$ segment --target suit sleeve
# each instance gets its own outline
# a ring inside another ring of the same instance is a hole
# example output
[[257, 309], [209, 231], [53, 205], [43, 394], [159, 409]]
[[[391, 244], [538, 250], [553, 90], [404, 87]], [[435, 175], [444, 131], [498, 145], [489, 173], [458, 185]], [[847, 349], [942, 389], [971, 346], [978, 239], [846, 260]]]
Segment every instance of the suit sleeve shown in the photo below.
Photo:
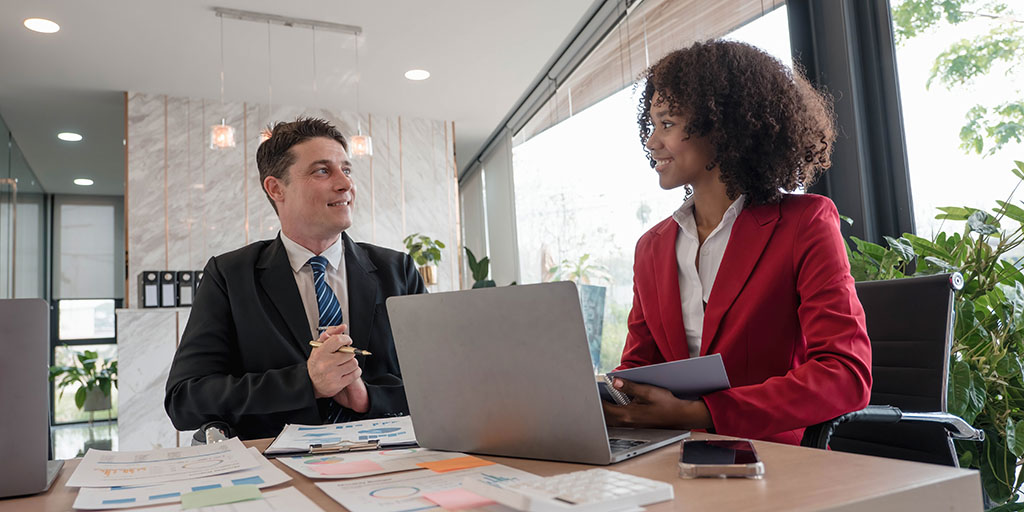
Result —
[[718, 433], [757, 438], [809, 426], [864, 407], [868, 404], [871, 385], [871, 351], [864, 321], [864, 313], [856, 294], [839, 226], [838, 212], [830, 200], [812, 201], [802, 214], [794, 244], [794, 270], [800, 303], [796, 311], [806, 344], [806, 361], [781, 376], [769, 378], [762, 383], [728, 389], [706, 395], [704, 399]]
[[[366, 358], [363, 377], [369, 397], [370, 407], [366, 413], [358, 413], [345, 409], [338, 420], [346, 421], [408, 414], [408, 406], [400, 370], [397, 363], [398, 359], [389, 320], [382, 327], [384, 331], [382, 343], [375, 344], [375, 352], [373, 356]], [[427, 289], [413, 261], [407, 254], [403, 254], [399, 267], [391, 270], [395, 278], [401, 283], [401, 287], [404, 292], [395, 295], [406, 295], [427, 293]], [[381, 303], [377, 315], [386, 315], [386, 308]], [[387, 351], [378, 355], [376, 351]]]
[[248, 423], [247, 418], [280, 415], [283, 422], [319, 424], [322, 418], [304, 362], [259, 373], [245, 373], [241, 366], [242, 358], [226, 284], [216, 258], [211, 258], [205, 268], [203, 281], [197, 293], [186, 328], [172, 362], [166, 386], [165, 409], [173, 424], [179, 430], [197, 429], [207, 421], [219, 420], [235, 427]]
[[651, 296], [656, 292], [650, 291], [644, 293], [640, 288], [650, 285], [652, 256], [649, 250], [645, 249], [649, 244], [644, 243], [645, 237], [638, 242], [635, 252], [634, 263], [633, 294], [633, 304], [627, 319], [628, 332], [620, 364], [616, 370], [650, 365], [665, 362], [665, 359], [658, 348], [648, 326], [642, 296]]

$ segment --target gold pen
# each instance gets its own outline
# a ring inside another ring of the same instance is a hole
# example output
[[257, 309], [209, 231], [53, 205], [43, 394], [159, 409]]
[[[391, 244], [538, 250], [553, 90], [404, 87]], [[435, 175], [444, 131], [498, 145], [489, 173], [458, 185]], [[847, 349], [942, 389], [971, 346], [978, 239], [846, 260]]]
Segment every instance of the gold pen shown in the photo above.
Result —
[[[336, 352], [348, 353], [352, 353], [356, 355], [369, 356], [373, 354], [366, 350], [361, 349], [350, 346], [343, 346], [336, 350]], [[315, 348], [321, 347], [322, 342], [312, 340], [308, 343]]]

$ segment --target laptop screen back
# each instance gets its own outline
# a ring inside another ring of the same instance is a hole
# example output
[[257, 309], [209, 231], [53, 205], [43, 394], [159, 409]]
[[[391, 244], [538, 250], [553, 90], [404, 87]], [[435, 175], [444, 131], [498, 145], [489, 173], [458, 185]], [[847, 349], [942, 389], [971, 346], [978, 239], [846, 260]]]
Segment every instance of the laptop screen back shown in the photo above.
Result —
[[414, 426], [420, 445], [429, 448], [508, 456], [607, 464], [610, 456], [602, 409], [596, 387], [577, 290], [573, 283], [561, 282], [388, 298], [387, 306]]
[[4, 461], [0, 466], [0, 497], [14, 496], [39, 492], [47, 487], [47, 467], [49, 432], [48, 380], [49, 324], [48, 304], [40, 299], [0, 299], [0, 323], [4, 331], [0, 339], [0, 434], [0, 448]]

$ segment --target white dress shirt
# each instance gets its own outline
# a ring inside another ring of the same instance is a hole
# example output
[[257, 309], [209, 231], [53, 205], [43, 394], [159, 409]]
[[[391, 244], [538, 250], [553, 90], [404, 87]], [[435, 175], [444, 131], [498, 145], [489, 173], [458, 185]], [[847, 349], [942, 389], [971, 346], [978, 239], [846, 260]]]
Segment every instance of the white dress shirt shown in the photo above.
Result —
[[[694, 214], [693, 196], [691, 195], [672, 216], [679, 226], [676, 243], [679, 285], [682, 308], [682, 314], [690, 357], [696, 357], [700, 353], [704, 314], [704, 309], [709, 298], [730, 237], [732, 227], [745, 202], [745, 195], [740, 195], [728, 208], [719, 224], [704, 241], [703, 245], [700, 244]], [[699, 247], [699, 271], [696, 263], [698, 258]]]
[[[290, 239], [282, 231], [281, 236], [305, 311], [313, 339], [318, 339], [319, 314], [312, 269], [308, 263], [309, 259], [317, 255]], [[333, 291], [339, 302], [343, 316], [343, 322], [349, 325], [349, 332], [351, 332], [347, 295], [347, 276], [345, 268], [343, 246], [341, 236], [338, 240], [320, 254], [328, 260], [325, 279], [328, 285]]]

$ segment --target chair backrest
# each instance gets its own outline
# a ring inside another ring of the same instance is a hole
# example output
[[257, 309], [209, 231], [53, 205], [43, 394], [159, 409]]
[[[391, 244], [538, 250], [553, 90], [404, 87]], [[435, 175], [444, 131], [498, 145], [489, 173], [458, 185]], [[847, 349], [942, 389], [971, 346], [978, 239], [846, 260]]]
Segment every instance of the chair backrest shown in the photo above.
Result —
[[[892, 405], [909, 412], [946, 412], [947, 379], [954, 318], [954, 291], [961, 286], [959, 274], [935, 275], [883, 281], [861, 282], [856, 284], [857, 293], [865, 311], [867, 329], [872, 348], [872, 387], [870, 405]], [[843, 424], [837, 428], [830, 443], [833, 450], [956, 466], [957, 458], [950, 438], [942, 425], [904, 422], [895, 424]]]

